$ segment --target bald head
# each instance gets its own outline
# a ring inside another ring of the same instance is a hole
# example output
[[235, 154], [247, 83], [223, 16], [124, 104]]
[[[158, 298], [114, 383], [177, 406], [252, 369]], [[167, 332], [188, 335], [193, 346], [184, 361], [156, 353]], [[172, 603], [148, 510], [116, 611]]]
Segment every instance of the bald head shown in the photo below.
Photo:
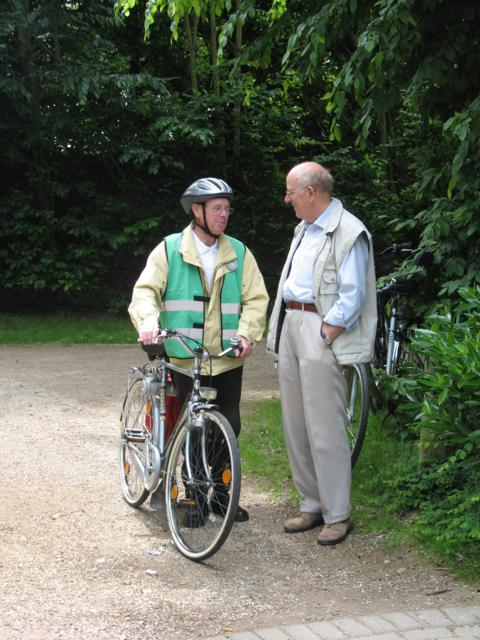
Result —
[[296, 217], [310, 223], [315, 221], [318, 217], [330, 204], [333, 181], [332, 177], [328, 170], [321, 165], [315, 162], [304, 162], [293, 167], [287, 175], [286, 180], [286, 184], [285, 203], [291, 205], [294, 209]]
[[289, 173], [291, 176], [296, 178], [300, 186], [305, 187], [310, 185], [320, 192], [330, 196], [333, 189], [333, 179], [329, 171], [324, 167], [318, 163], [312, 161], [308, 161], [299, 164], [293, 167]]

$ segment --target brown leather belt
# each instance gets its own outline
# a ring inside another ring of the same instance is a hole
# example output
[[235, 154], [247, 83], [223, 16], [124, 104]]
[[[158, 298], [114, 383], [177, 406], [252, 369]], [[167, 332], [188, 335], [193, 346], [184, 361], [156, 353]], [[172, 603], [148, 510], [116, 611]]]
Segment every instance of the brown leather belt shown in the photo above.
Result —
[[311, 312], [318, 313], [318, 311], [314, 304], [308, 303], [302, 303], [291, 301], [286, 301], [286, 308], [289, 309], [308, 311]]

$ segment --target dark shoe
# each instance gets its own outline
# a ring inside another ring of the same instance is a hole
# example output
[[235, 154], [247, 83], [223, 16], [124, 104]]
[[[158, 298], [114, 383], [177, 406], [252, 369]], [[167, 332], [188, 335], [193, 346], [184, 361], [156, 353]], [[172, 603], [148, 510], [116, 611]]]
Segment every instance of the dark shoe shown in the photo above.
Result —
[[239, 506], [238, 505], [234, 520], [236, 522], [245, 522], [249, 520], [249, 515], [247, 511], [243, 508]]
[[[217, 491], [211, 502], [211, 508], [212, 512], [223, 517], [225, 516], [226, 511], [228, 507], [228, 494], [221, 492]], [[234, 519], [235, 522], [245, 522], [249, 520], [249, 515], [247, 511], [242, 507], [238, 506]]]
[[166, 507], [165, 502], [164, 489], [162, 484], [151, 494], [149, 505], [151, 510], [156, 511], [165, 511]]
[[353, 528], [352, 520], [348, 519], [347, 520], [330, 524], [325, 524], [318, 536], [317, 543], [322, 546], [335, 545], [346, 539], [346, 538]]
[[287, 533], [296, 533], [305, 532], [310, 530], [323, 524], [324, 520], [322, 514], [318, 514], [305, 512], [301, 512], [297, 517], [287, 520], [284, 526], [284, 531]]

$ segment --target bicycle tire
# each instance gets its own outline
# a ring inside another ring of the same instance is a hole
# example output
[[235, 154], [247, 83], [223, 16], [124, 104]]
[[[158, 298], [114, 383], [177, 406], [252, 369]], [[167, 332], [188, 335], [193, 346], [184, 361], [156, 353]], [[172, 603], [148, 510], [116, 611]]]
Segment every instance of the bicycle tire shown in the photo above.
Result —
[[347, 383], [347, 432], [351, 455], [351, 465], [353, 469], [361, 452], [367, 429], [369, 409], [369, 373], [366, 364], [351, 364], [344, 367], [344, 373]]
[[144, 503], [149, 494], [145, 486], [145, 468], [147, 464], [147, 450], [149, 443], [147, 412], [148, 397], [144, 390], [141, 378], [133, 382], [128, 391], [125, 399], [121, 417], [121, 428], [119, 448], [120, 478], [124, 498], [131, 507], [139, 507]]
[[[185, 424], [177, 432], [169, 451], [164, 482], [167, 521], [174, 544], [183, 555], [195, 561], [203, 561], [215, 554], [223, 545], [231, 531], [238, 506], [241, 479], [240, 460], [236, 438], [231, 426], [224, 416], [215, 410], [202, 412], [205, 419], [205, 428], [190, 430], [190, 465], [193, 481], [189, 485], [186, 470], [186, 439], [189, 432]], [[209, 485], [201, 455], [202, 446], [206, 446], [208, 471], [213, 482]]]

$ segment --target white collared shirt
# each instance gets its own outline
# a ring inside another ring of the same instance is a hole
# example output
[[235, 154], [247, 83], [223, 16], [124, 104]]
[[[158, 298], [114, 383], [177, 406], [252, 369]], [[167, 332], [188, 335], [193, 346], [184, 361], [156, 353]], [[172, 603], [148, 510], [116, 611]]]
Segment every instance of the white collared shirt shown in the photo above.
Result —
[[[361, 234], [343, 260], [338, 273], [339, 297], [324, 319], [326, 323], [343, 327], [348, 330], [355, 326], [366, 295], [366, 277], [369, 247], [367, 238]], [[293, 257], [290, 272], [283, 289], [283, 298], [287, 301], [294, 301], [313, 304], [312, 282], [314, 261], [320, 240], [324, 234], [324, 229], [337, 200], [333, 199], [325, 211], [312, 223], [303, 222], [305, 230], [302, 240]]]
[[201, 239], [192, 230], [192, 234], [201, 260], [203, 270], [210, 290], [211, 290], [218, 249], [218, 240], [215, 240], [214, 244], [210, 246], [203, 243]]

